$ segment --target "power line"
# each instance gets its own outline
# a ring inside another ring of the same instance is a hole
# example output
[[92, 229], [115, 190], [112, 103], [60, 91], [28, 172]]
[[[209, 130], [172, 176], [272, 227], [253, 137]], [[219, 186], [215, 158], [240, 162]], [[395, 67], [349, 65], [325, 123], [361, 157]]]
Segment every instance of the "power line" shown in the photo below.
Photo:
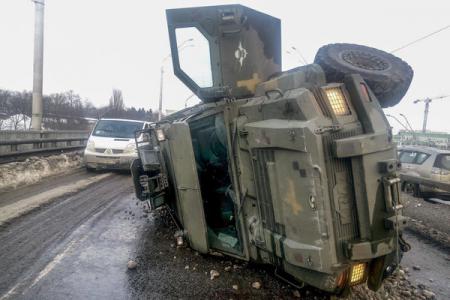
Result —
[[450, 28], [450, 25], [448, 25], [435, 31], [420, 38], [402, 46], [391, 51], [390, 53], [393, 53], [403, 49], [409, 46], [425, 39], [429, 37], [447, 29]]

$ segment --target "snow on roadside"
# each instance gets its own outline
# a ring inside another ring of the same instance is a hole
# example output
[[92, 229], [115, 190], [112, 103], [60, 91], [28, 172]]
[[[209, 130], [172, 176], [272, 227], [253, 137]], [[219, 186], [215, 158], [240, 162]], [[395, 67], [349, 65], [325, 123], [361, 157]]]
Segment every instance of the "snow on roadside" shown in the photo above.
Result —
[[81, 166], [82, 162], [82, 158], [80, 152], [72, 152], [45, 157], [31, 157], [21, 162], [14, 162], [0, 165], [0, 190], [13, 188], [14, 189], [24, 184], [31, 184], [37, 182], [43, 178], [52, 175], [58, 174], [77, 167]]

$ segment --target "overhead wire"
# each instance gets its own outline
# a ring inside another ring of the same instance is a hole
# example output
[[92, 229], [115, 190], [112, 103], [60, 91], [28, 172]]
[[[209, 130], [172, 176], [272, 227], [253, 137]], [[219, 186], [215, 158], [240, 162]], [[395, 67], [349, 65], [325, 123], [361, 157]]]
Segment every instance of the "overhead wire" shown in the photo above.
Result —
[[446, 26], [441, 28], [426, 35], [420, 38], [406, 44], [391, 51], [389, 52], [392, 53], [397, 52], [410, 46], [427, 38], [432, 36], [449, 28], [450, 28], [450, 24]]

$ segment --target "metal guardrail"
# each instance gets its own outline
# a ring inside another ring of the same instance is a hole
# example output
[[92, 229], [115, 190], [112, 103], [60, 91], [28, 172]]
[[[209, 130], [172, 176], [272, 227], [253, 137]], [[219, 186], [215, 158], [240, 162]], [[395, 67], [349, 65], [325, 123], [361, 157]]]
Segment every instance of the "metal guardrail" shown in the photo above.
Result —
[[433, 187], [450, 192], [450, 184], [442, 182], [435, 181], [430, 179], [427, 179], [422, 177], [404, 174], [400, 174], [400, 176], [401, 180], [405, 182], [421, 184], [426, 186]]
[[89, 132], [83, 131], [9, 131], [0, 131], [0, 163], [4, 163], [14, 161], [21, 160], [27, 157], [35, 155], [47, 155], [82, 149], [86, 147], [86, 142], [89, 136]]

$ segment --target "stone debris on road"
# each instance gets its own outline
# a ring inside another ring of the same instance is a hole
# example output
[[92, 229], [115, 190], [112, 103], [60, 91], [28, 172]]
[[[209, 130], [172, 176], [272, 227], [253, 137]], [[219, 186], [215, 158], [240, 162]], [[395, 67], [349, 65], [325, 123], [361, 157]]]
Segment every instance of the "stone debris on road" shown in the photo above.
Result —
[[352, 288], [352, 292], [346, 299], [350, 300], [363, 299], [375, 300], [398, 299], [428, 300], [436, 299], [436, 295], [428, 289], [425, 285], [421, 284], [415, 285], [409, 280], [405, 270], [400, 267], [394, 274], [385, 280], [382, 287], [376, 292], [370, 291], [366, 285], [362, 285]]
[[[189, 272], [190, 276], [198, 276], [192, 274], [201, 274], [210, 278], [209, 284], [205, 285], [201, 295], [210, 295], [205, 298], [212, 297], [218, 299], [242, 298], [285, 299], [311, 299], [322, 300], [329, 299], [330, 295], [306, 285], [301, 291], [279, 281], [272, 275], [274, 271], [226, 257], [216, 251], [209, 255], [202, 255], [188, 247], [173, 247], [173, 232], [177, 230], [170, 220], [157, 215], [155, 220], [165, 225], [158, 227], [161, 234], [157, 235], [155, 231], [153, 237], [148, 241], [148, 245], [164, 245], [169, 253], [176, 254], [177, 259], [168, 264], [175, 268], [183, 269], [188, 265], [190, 270], [194, 270], [192, 266], [198, 265], [197, 272]], [[391, 277], [387, 278], [380, 289], [376, 292], [369, 290], [365, 284], [351, 288], [350, 294], [346, 297], [338, 299], [357, 300], [385, 300], [389, 299], [394, 300], [408, 299], [419, 300], [430, 300], [438, 298], [432, 290], [427, 286], [409, 278], [409, 272], [419, 273], [410, 264], [409, 268], [399, 268]], [[149, 259], [154, 259], [154, 256], [149, 255]], [[159, 260], [152, 263], [160, 264]], [[151, 248], [144, 253], [150, 253]], [[223, 270], [222, 275], [217, 271]], [[227, 294], [226, 290], [234, 294]], [[169, 262], [161, 263], [164, 266]]]
[[127, 268], [130, 270], [133, 270], [137, 268], [137, 262], [133, 260], [129, 260], [127, 264]]
[[215, 270], [211, 270], [210, 273], [210, 279], [213, 280], [221, 275], [220, 274], [219, 272]]
[[262, 285], [259, 281], [256, 281], [252, 283], [252, 288], [256, 289], [260, 289]]

